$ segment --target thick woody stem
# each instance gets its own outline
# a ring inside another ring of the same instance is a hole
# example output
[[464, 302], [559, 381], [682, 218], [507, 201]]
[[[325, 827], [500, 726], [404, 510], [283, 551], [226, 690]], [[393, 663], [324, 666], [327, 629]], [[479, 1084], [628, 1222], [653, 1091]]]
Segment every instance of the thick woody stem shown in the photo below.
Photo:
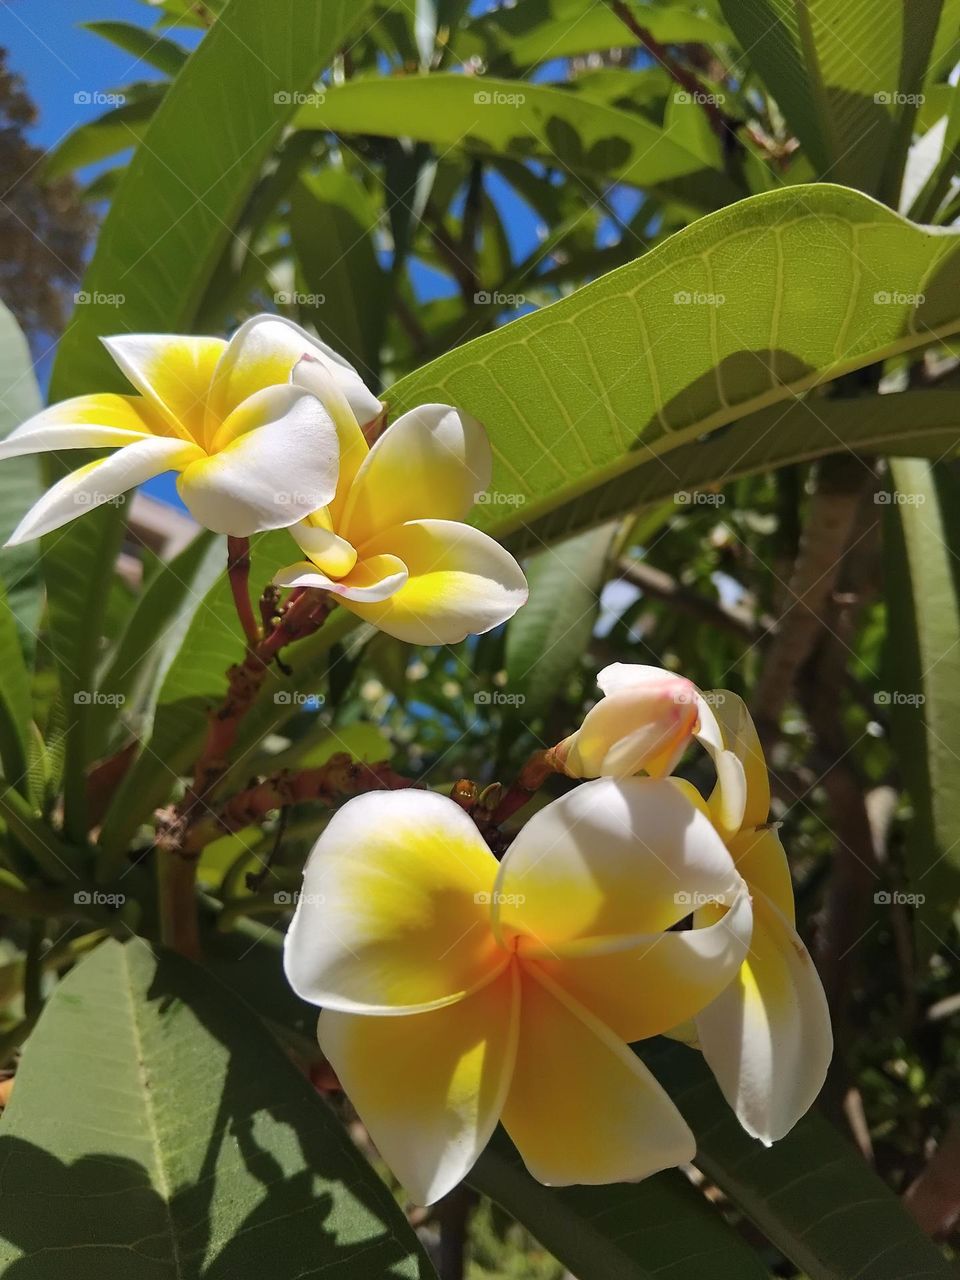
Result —
[[254, 614], [249, 589], [250, 558], [248, 538], [228, 536], [228, 575], [235, 605], [248, 645], [255, 646], [261, 637]]

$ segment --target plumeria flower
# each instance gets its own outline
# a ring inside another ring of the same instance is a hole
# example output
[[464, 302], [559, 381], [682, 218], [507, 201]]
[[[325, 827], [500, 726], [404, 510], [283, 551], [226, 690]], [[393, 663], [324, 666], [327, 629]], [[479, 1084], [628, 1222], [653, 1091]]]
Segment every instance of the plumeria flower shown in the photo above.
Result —
[[596, 682], [605, 696], [587, 713], [580, 728], [554, 750], [554, 757], [569, 776], [586, 778], [631, 776], [642, 771], [657, 779], [670, 774], [694, 738], [709, 751], [724, 786], [717, 803], [725, 806], [724, 818], [730, 829], [739, 825], [745, 801], [745, 781], [741, 762], [734, 751], [727, 750], [708, 697], [686, 678], [652, 665], [613, 663], [599, 672]]
[[293, 376], [300, 361], [308, 354], [362, 423], [370, 422], [382, 409], [354, 369], [329, 348], [289, 321], [263, 314], [244, 323], [230, 339], [168, 335], [127, 335], [103, 339], [108, 350], [139, 395], [100, 393], [75, 397], [51, 406], [20, 426], [0, 446], [0, 458], [61, 450], [115, 448], [114, 453], [68, 474], [43, 495], [13, 533], [10, 544], [38, 537], [166, 471], [177, 471], [179, 495], [198, 522], [216, 532], [240, 536], [291, 525], [330, 501], [336, 491], [339, 463], [337, 430], [325, 403]]
[[[707, 815], [667, 780], [604, 780], [580, 786], [534, 815], [498, 864], [466, 812], [445, 796], [414, 790], [373, 794], [351, 800], [335, 814], [307, 860], [303, 888], [285, 944], [285, 974], [298, 995], [321, 1007], [318, 1040], [381, 1153], [418, 1203], [433, 1203], [466, 1176], [501, 1119], [534, 1177], [549, 1185], [598, 1184], [642, 1177], [693, 1159], [695, 1139], [667, 1096], [627, 1044], [666, 1030], [708, 1004], [739, 971], [752, 933], [749, 897], [722, 840]], [[719, 919], [699, 929], [671, 930], [696, 901], [724, 903]]]
[[481, 634], [510, 618], [527, 599], [526, 581], [516, 560], [489, 536], [461, 522], [490, 481], [492, 463], [490, 446], [481, 423], [448, 405], [426, 404], [400, 416], [370, 449], [353, 410], [322, 364], [308, 358], [299, 366], [294, 378], [314, 390], [333, 413], [340, 436], [340, 475], [335, 497], [290, 529], [306, 558], [281, 570], [273, 580], [280, 586], [321, 588], [333, 593], [343, 606], [394, 637], [414, 644], [456, 643], [469, 634]]
[[[700, 1046], [724, 1094], [745, 1129], [768, 1145], [788, 1132], [813, 1103], [823, 1084], [832, 1054], [832, 1032], [825, 994], [811, 957], [796, 930], [792, 882], [786, 855], [774, 825], [768, 823], [770, 796], [768, 773], [757, 733], [744, 702], [733, 693], [719, 691], [711, 697], [724, 745], [740, 759], [746, 782], [745, 804], [739, 821], [732, 826], [726, 823], [730, 805], [724, 803], [722, 778], [708, 801], [709, 811], [752, 895], [755, 926], [749, 952], [735, 981], [694, 1019]], [[712, 913], [708, 907], [699, 917], [706, 922]]]

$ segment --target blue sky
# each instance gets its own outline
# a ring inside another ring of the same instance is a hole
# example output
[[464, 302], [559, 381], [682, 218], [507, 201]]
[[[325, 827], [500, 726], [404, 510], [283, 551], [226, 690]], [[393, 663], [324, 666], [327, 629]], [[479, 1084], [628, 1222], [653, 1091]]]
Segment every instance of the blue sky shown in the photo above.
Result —
[[[96, 97], [134, 82], [159, 78], [158, 72], [100, 37], [81, 28], [82, 22], [111, 20], [150, 25], [153, 17], [149, 6], [138, 0], [42, 0], [38, 3], [27, 0], [0, 0], [0, 43], [9, 50], [9, 67], [23, 78], [40, 114], [30, 136], [37, 146], [52, 148], [75, 126], [90, 121], [107, 109]], [[533, 212], [495, 174], [488, 187], [505, 219], [515, 260], [525, 258], [537, 245], [539, 232]], [[455, 291], [455, 286], [437, 273], [414, 268], [414, 280], [419, 296], [424, 299]], [[164, 477], [146, 486], [150, 492], [177, 503], [171, 478]], [[612, 198], [623, 216], [631, 216], [635, 207], [634, 193], [614, 193]], [[51, 361], [49, 354], [38, 362], [37, 372], [42, 385], [46, 385]], [[172, 38], [189, 46], [200, 34], [177, 29]], [[543, 67], [536, 78], [546, 78], [557, 69]], [[601, 239], [609, 242], [609, 229], [601, 229]], [[82, 176], [90, 178], [95, 170]], [[93, 103], [83, 101], [93, 96]]]

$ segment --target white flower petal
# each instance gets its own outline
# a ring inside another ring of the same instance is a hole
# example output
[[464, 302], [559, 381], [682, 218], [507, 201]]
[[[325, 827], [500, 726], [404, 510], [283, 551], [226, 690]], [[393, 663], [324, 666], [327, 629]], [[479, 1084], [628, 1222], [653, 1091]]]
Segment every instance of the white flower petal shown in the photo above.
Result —
[[490, 926], [490, 897], [497, 864], [469, 816], [453, 801], [439, 794], [412, 790], [376, 793], [351, 799], [335, 813], [310, 854], [305, 870], [303, 888], [285, 943], [284, 962], [289, 983], [304, 1000], [344, 1012], [404, 1014], [453, 1003], [492, 980], [511, 959], [497, 947]]
[[338, 458], [337, 436], [333, 423], [320, 403], [305, 390], [288, 385], [270, 387], [253, 395], [234, 412], [218, 432], [219, 451], [192, 464], [179, 479], [177, 490], [190, 511], [201, 524], [216, 532], [239, 536], [292, 525], [329, 501], [336, 490]]
[[379, 415], [382, 405], [364, 384], [359, 374], [343, 357], [291, 321], [268, 314], [260, 314], [246, 321], [233, 335], [214, 375], [210, 398], [210, 414], [217, 421], [221, 421], [250, 395], [268, 386], [289, 382], [298, 363], [305, 355], [311, 355], [329, 366], [360, 424], [364, 425]]
[[408, 575], [404, 563], [394, 556], [382, 555], [359, 562], [343, 580], [332, 578], [322, 572], [310, 561], [297, 562], [278, 571], [273, 580], [275, 585], [291, 588], [308, 587], [327, 590], [346, 601], [375, 602], [386, 600], [393, 595], [406, 583]]
[[319, 1043], [383, 1157], [417, 1204], [430, 1205], [463, 1180], [486, 1145], [500, 1116], [513, 1073], [520, 1011], [517, 966], [511, 965], [501, 976], [458, 1003], [407, 1017], [380, 1017], [322, 1011], [318, 1029]]
[[754, 890], [754, 931], [750, 952], [736, 980], [694, 1020], [702, 1050], [726, 1098], [748, 1133], [768, 1145], [786, 1134], [813, 1103], [825, 1080], [833, 1048], [829, 1013], [823, 989], [811, 957], [795, 930], [765, 895]]
[[177, 435], [201, 444], [205, 442], [204, 428], [207, 397], [213, 372], [227, 345], [222, 339], [164, 334], [135, 334], [102, 338], [104, 345], [130, 381], [158, 411]]
[[545, 1185], [603, 1184], [637, 1179], [693, 1160], [696, 1141], [679, 1112], [645, 1065], [601, 1022], [532, 965], [523, 973], [519, 1040], [513, 1077], [503, 1112], [503, 1122], [531, 1174]]
[[113, 499], [149, 479], [166, 471], [184, 466], [200, 454], [200, 449], [179, 439], [164, 437], [148, 437], [126, 446], [106, 458], [95, 461], [67, 475], [43, 494], [15, 529], [6, 545], [11, 546], [43, 535], [64, 525], [94, 508]]
[[361, 466], [349, 494], [341, 524], [342, 533], [357, 546], [387, 528], [422, 519], [462, 520], [491, 481], [492, 456], [485, 430], [476, 419], [446, 404], [424, 404], [402, 415], [377, 440]]
[[732, 904], [742, 885], [731, 856], [710, 821], [671, 780], [632, 778], [620, 780], [604, 779], [582, 784], [533, 815], [519, 833], [500, 864], [494, 909], [495, 925], [506, 935], [522, 934], [556, 950], [577, 939], [634, 936], [668, 929], [706, 898]]
[[358, 548], [362, 561], [384, 554], [398, 557], [408, 570], [408, 582], [385, 601], [374, 604], [347, 603], [347, 607], [378, 628], [405, 642], [432, 645], [457, 643], [470, 634], [482, 634], [510, 618], [527, 599], [527, 583], [516, 560], [490, 537], [467, 525], [441, 520], [420, 520], [397, 526]]

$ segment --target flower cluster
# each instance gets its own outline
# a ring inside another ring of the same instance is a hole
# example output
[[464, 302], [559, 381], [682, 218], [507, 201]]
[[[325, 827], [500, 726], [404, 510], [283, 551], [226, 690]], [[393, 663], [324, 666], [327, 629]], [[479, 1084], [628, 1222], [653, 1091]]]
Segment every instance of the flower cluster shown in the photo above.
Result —
[[93, 394], [71, 398], [40, 412], [0, 443], [0, 458], [73, 449], [116, 450], [68, 474], [41, 497], [11, 536], [10, 544], [38, 537], [162, 473], [178, 472], [178, 494], [199, 523], [216, 532], [241, 537], [288, 527], [305, 558], [277, 572], [276, 585], [321, 587], [375, 626], [405, 641], [428, 644], [452, 643], [486, 631], [510, 618], [526, 600], [526, 581], [516, 561], [493, 540], [462, 521], [491, 479], [491, 450], [482, 424], [451, 406], [430, 403], [400, 416], [370, 448], [363, 432], [377, 426], [386, 411], [353, 368], [335, 352], [291, 322], [268, 314], [247, 320], [229, 340], [169, 335], [131, 335], [105, 339], [107, 349], [139, 395]]
[[[336, 813], [312, 852], [285, 948], [286, 975], [297, 994], [320, 1007], [319, 1042], [377, 1145], [416, 1201], [431, 1204], [465, 1176], [501, 1120], [532, 1174], [546, 1184], [604, 1183], [641, 1177], [694, 1159], [695, 1140], [678, 1110], [628, 1045], [645, 1037], [669, 1033], [700, 1049], [745, 1129], [767, 1144], [788, 1132], [821, 1088], [832, 1050], [829, 1016], [819, 978], [795, 928], [791, 882], [784, 850], [768, 818], [769, 788], [759, 741], [743, 702], [730, 692], [704, 696], [691, 683], [655, 669], [617, 664], [599, 675], [606, 696], [552, 756], [570, 776], [592, 778], [535, 813], [498, 863], [471, 818], [450, 798], [413, 790], [355, 798]], [[689, 783], [667, 776], [692, 738], [701, 741], [715, 761], [717, 785], [706, 801]]]

